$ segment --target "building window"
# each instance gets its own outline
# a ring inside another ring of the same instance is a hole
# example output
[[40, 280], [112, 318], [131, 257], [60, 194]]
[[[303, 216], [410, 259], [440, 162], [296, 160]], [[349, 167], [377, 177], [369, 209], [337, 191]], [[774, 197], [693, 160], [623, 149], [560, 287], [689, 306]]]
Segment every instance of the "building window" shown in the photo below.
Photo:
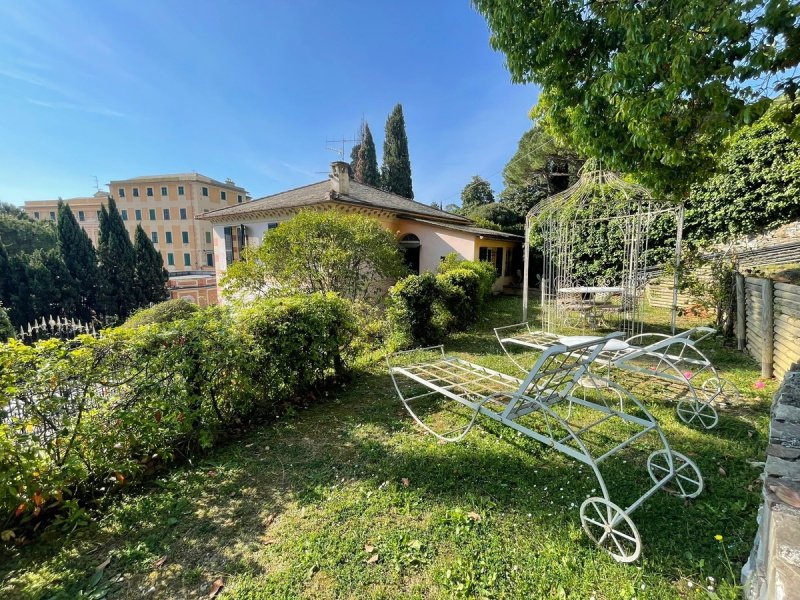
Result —
[[39, 212], [34, 212], [34, 218], [37, 220], [39, 220], [40, 217]]
[[220, 191], [220, 198], [223, 202], [224, 201], [227, 199], [227, 195], [225, 191]]
[[210, 231], [206, 231], [205, 234], [205, 239], [207, 244], [211, 244], [212, 242], [212, 235]]
[[84, 211], [78, 211], [78, 217], [80, 222], [84, 222], [85, 220], [85, 216]]
[[180, 219], [182, 220], [186, 220], [187, 218], [187, 209], [185, 208], [180, 208]]
[[165, 240], [166, 244], [172, 244], [172, 232], [168, 231], [166, 232], [165, 233]]
[[161, 196], [167, 196], [168, 194], [168, 189], [166, 186], [162, 186], [161, 189]]
[[146, 190], [146, 195], [149, 197], [153, 197], [153, 188], [151, 187], [147, 187]]
[[56, 217], [56, 213], [52, 211], [48, 214], [50, 215], [50, 220], [55, 221]]
[[491, 263], [495, 268], [497, 277], [502, 276], [503, 272], [503, 266], [504, 248], [495, 248], [479, 247], [479, 260], [482, 261]]
[[156, 210], [154, 209], [149, 209], [149, 219], [152, 221], [156, 220]]
[[141, 221], [142, 217], [141, 210], [139, 209], [135, 209], [135, 218], [137, 221]]
[[212, 253], [207, 253], [206, 256], [207, 267], [212, 267], [214, 266], [214, 262], [213, 255]]
[[226, 264], [229, 265], [240, 258], [240, 253], [247, 243], [246, 227], [243, 225], [234, 228], [230, 226], [224, 227], [223, 231], [226, 257]]
[[183, 231], [182, 234], [182, 240], [183, 244], [189, 244], [189, 232], [187, 231]]
[[132, 193], [133, 197], [139, 197], [139, 189], [137, 188], [132, 188]]
[[151, 240], [154, 244], [158, 243], [158, 232], [156, 231], [152, 231], [151, 234]]
[[191, 266], [191, 257], [190, 253], [184, 253], [184, 266]]
[[118, 195], [120, 198], [124, 198], [125, 196], [125, 189], [123, 188], [118, 188]]
[[168, 266], [174, 266], [175, 263], [174, 258], [174, 254], [172, 253], [168, 253], [167, 256], [167, 262]]
[[243, 196], [240, 194], [238, 194], [237, 197], [237, 201], [238, 203], [242, 203], [243, 201]]
[[123, 221], [127, 221], [128, 220], [128, 216], [127, 209], [122, 209], [121, 212], [121, 216]]
[[178, 186], [178, 195], [181, 196], [185, 195], [184, 188], [184, 186]]
[[278, 227], [278, 223], [276, 222], [272, 222], [267, 224], [267, 231], [275, 229]]
[[209, 194], [208, 187], [203, 186], [202, 189], [202, 196], [207, 197], [208, 197]]
[[164, 220], [170, 220], [170, 211], [168, 208], [164, 208], [166, 209], [163, 209], [163, 216]]

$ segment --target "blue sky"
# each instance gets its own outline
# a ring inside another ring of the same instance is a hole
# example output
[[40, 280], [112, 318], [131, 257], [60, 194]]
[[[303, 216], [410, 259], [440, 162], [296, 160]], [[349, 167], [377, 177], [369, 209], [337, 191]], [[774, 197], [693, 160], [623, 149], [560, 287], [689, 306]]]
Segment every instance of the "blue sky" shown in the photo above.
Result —
[[261, 2], [149, 1], [39, 0], [35, 2], [4, 2], [0, 7], [0, 200], [19, 203], [25, 200], [93, 194], [95, 175], [102, 185], [114, 178], [194, 170], [218, 179], [230, 177], [256, 197], [323, 179], [335, 154], [326, 149], [325, 139], [352, 137], [365, 116], [375, 136], [380, 161], [385, 119], [396, 102], [402, 102], [405, 114], [416, 200], [457, 203], [461, 189], [474, 173], [489, 178], [497, 192], [503, 187], [500, 172], [515, 150], [519, 138], [530, 126], [528, 114], [539, 93], [534, 86], [511, 85], [501, 55], [489, 49], [487, 25], [466, 0], [329, 2], [305, 0]]

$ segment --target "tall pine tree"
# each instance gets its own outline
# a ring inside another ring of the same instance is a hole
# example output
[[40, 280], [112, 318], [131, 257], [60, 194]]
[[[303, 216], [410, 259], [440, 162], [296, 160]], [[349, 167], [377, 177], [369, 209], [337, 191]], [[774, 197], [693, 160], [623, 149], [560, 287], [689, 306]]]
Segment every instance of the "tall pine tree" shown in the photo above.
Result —
[[167, 287], [168, 273], [163, 266], [163, 259], [161, 253], [157, 251], [152, 242], [141, 226], [137, 225], [134, 244], [136, 258], [135, 263], [135, 289], [139, 295], [140, 303], [143, 306], [164, 301], [169, 298], [169, 292]]
[[99, 266], [98, 303], [104, 315], [126, 318], [138, 304], [138, 294], [135, 287], [135, 252], [129, 236], [113, 198], [108, 197], [108, 208], [104, 205], [101, 210], [98, 250]]
[[357, 151], [356, 162], [354, 170], [354, 179], [359, 182], [368, 185], [376, 187], [380, 187], [381, 179], [377, 161], [376, 150], [373, 138], [371, 132], [367, 123], [365, 122], [363, 127], [362, 136], [362, 142], [357, 147]]
[[60, 201], [58, 207], [57, 228], [59, 249], [62, 259], [76, 286], [78, 298], [76, 305], [77, 314], [67, 316], [76, 316], [83, 320], [89, 320], [96, 307], [96, 293], [98, 272], [96, 252], [87, 234], [80, 226], [68, 204]]
[[389, 116], [386, 123], [383, 151], [383, 161], [381, 173], [381, 187], [387, 191], [404, 197], [413, 199], [411, 168], [402, 106], [398, 103]]

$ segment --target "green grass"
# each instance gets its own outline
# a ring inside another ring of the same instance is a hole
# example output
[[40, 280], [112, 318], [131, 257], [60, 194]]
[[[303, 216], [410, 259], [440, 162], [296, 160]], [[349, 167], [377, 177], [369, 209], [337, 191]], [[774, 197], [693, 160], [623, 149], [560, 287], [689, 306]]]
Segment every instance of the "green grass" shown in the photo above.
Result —
[[[729, 555], [736, 575], [753, 541], [760, 495], [759, 469], [748, 463], [763, 460], [767, 438], [769, 401], [775, 382], [756, 392], [757, 365], [748, 358], [713, 341], [708, 352], [743, 392], [743, 401], [721, 412], [719, 427], [706, 433], [683, 425], [675, 418], [674, 401], [656, 396], [645, 399], [675, 449], [693, 456], [706, 478], [706, 491], [693, 502], [658, 493], [633, 515], [643, 540], [642, 558], [632, 565], [620, 565], [593, 546], [581, 530], [578, 506], [597, 484], [585, 467], [484, 418], [460, 444], [441, 444], [419, 431], [396, 397], [382, 362], [364, 371], [345, 389], [320, 404], [263, 427], [198, 462], [175, 469], [112, 500], [93, 522], [66, 534], [52, 527], [33, 544], [0, 553], [0, 598], [142, 598], [207, 597], [213, 580], [224, 579], [223, 598], [436, 598], [457, 596], [511, 598], [644, 598], [709, 597], [702, 589], [712, 576], [721, 598], [737, 595], [723, 550]], [[494, 299], [487, 316], [473, 331], [452, 337], [445, 347], [461, 357], [513, 374], [513, 367], [498, 345], [490, 328], [519, 320], [519, 298]], [[629, 495], [643, 469], [626, 455], [608, 464], [611, 494]], [[430, 416], [446, 422], [453, 415], [443, 411]]]

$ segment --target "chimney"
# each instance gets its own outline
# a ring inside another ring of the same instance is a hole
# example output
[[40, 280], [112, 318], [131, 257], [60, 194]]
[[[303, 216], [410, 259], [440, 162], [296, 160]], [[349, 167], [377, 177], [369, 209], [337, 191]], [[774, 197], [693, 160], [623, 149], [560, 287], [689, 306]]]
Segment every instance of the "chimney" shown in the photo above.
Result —
[[349, 195], [349, 163], [342, 161], [336, 161], [331, 163], [332, 174], [329, 176], [331, 180], [331, 189], [340, 195]]

